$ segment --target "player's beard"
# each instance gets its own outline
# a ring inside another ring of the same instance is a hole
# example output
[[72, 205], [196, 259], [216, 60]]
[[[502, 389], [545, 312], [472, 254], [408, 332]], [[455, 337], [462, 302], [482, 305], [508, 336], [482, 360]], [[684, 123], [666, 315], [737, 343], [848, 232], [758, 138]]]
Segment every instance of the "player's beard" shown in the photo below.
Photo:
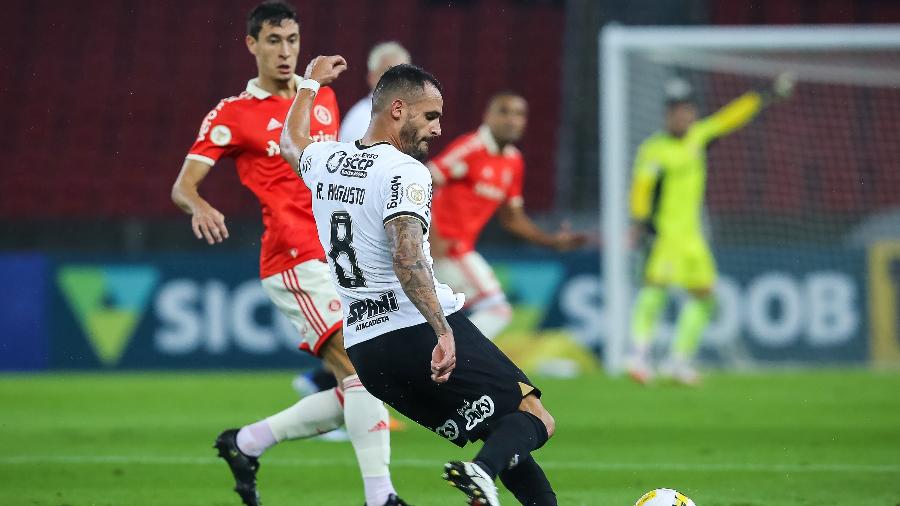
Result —
[[419, 138], [415, 127], [410, 122], [406, 122], [401, 128], [399, 133], [399, 137], [401, 144], [401, 151], [406, 154], [420, 161], [426, 161], [428, 154], [428, 143], [423, 143], [429, 139], [425, 138]]

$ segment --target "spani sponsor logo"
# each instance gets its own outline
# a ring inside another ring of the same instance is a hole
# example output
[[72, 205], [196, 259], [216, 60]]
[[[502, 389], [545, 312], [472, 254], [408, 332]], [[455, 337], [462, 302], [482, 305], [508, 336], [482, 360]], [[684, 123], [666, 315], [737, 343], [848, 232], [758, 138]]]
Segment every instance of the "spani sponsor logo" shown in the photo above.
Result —
[[[393, 290], [381, 294], [378, 299], [365, 299], [356, 301], [350, 304], [348, 308], [347, 325], [352, 325], [365, 320], [369, 320], [364, 326], [372, 326], [374, 321], [390, 312], [399, 311], [399, 306]], [[357, 330], [361, 330], [358, 326]]]

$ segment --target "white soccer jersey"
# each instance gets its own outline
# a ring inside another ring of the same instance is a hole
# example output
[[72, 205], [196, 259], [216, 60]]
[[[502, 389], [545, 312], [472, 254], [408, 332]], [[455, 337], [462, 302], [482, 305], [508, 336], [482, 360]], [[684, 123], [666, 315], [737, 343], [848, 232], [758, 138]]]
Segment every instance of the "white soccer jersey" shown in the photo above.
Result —
[[[425, 233], [424, 252], [429, 265], [433, 263], [427, 238], [431, 215], [432, 182], [430, 172], [424, 165], [385, 142], [367, 147], [357, 143], [321, 142], [310, 144], [302, 154], [299, 173], [312, 194], [312, 206], [320, 241], [327, 254], [333, 280], [343, 303], [345, 348], [391, 331], [422, 323], [426, 320], [405, 294], [395, 273], [384, 223], [401, 216], [411, 216], [421, 221]], [[445, 314], [453, 313], [463, 307], [464, 297], [435, 280], [436, 292]]]

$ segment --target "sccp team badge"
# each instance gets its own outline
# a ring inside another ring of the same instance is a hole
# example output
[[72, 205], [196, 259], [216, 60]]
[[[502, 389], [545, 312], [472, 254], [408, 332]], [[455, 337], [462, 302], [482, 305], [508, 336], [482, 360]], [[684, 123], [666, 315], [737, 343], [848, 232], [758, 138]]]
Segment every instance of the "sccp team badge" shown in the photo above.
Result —
[[449, 418], [444, 424], [436, 429], [435, 432], [439, 435], [446, 438], [451, 441], [455, 440], [459, 435], [459, 430], [457, 425], [455, 421]]
[[463, 407], [457, 412], [466, 419], [466, 430], [470, 431], [474, 429], [476, 425], [493, 415], [495, 409], [493, 400], [489, 396], [485, 395], [473, 402], [466, 401]]
[[347, 155], [346, 151], [337, 151], [330, 156], [326, 162], [326, 168], [329, 173], [335, 173], [343, 162]]

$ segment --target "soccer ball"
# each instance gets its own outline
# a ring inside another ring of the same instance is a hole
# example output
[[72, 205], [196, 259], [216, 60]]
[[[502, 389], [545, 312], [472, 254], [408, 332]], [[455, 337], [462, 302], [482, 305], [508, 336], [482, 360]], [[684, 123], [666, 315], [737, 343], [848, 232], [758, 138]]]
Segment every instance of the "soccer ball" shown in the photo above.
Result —
[[667, 489], [663, 488], [654, 490], [646, 493], [635, 503], [635, 506], [696, 506], [692, 500], [683, 494], [673, 489]]

